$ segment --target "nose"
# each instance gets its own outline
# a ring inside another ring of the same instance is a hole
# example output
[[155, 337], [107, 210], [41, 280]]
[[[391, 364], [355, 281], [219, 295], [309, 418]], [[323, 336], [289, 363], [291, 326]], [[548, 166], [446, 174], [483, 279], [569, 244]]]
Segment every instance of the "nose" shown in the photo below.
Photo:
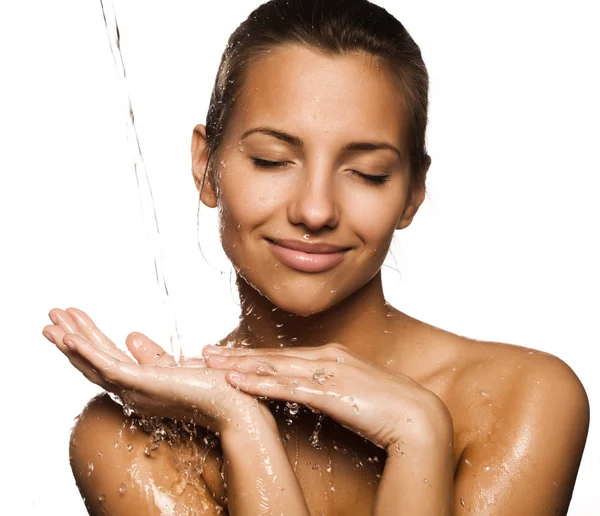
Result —
[[288, 208], [288, 217], [290, 222], [295, 225], [303, 225], [312, 232], [327, 227], [331, 229], [337, 226], [339, 218], [339, 208], [336, 196], [334, 179], [329, 171], [320, 170], [305, 176], [300, 180], [304, 182], [297, 187], [294, 197]]

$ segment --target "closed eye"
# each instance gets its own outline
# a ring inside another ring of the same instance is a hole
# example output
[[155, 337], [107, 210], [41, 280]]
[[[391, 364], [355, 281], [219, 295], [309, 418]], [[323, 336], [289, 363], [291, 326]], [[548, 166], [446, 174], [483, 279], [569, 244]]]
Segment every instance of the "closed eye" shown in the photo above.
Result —
[[[355, 170], [349, 170], [352, 174], [361, 178], [370, 183], [377, 185], [382, 185], [388, 182], [389, 178], [389, 174], [375, 175], [365, 174]], [[272, 161], [263, 159], [256, 157], [250, 157], [256, 167], [261, 168], [277, 168], [286, 166], [292, 163], [289, 161]]]
[[377, 185], [382, 185], [388, 182], [390, 177], [389, 174], [375, 175], [365, 174], [355, 170], [350, 170], [351, 174], [361, 178], [365, 180], [370, 183]]
[[263, 168], [273, 168], [282, 167], [290, 164], [292, 162], [286, 161], [280, 161], [282, 162], [265, 160], [257, 157], [252, 157], [251, 159], [256, 167]]

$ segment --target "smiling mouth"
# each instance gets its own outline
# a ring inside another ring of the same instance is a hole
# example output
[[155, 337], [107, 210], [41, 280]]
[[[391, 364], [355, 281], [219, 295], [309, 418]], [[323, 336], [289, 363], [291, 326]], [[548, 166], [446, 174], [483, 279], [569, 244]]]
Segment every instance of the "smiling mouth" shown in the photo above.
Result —
[[294, 240], [273, 240], [268, 238], [266, 239], [273, 254], [283, 263], [292, 269], [304, 272], [323, 272], [332, 269], [342, 262], [346, 253], [350, 248], [322, 242], [310, 242]]

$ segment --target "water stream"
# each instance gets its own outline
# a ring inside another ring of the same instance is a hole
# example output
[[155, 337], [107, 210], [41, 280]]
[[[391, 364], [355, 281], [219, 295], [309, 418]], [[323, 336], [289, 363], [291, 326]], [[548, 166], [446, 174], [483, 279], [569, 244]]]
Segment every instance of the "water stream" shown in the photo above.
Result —
[[126, 73], [120, 46], [120, 34], [113, 2], [100, 0], [106, 30], [119, 82], [119, 86], [125, 116], [127, 140], [133, 162], [141, 208], [143, 223], [148, 241], [151, 247], [154, 263], [155, 275], [163, 305], [168, 317], [171, 328], [169, 335], [171, 350], [177, 364], [181, 365], [182, 355], [181, 336], [178, 329], [177, 317], [170, 301], [169, 294], [163, 264], [163, 255], [158, 220], [156, 213], [153, 194], [148, 178], [135, 124], [134, 114], [127, 86]]

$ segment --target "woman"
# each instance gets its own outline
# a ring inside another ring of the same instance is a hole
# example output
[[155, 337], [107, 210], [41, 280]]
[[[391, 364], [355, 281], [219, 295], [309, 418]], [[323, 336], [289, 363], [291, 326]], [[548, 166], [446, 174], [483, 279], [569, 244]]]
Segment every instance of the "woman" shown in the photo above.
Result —
[[[234, 32], [222, 59], [205, 125], [196, 126], [192, 140], [192, 171], [204, 205], [219, 209], [222, 246], [236, 269], [242, 310], [239, 326], [215, 347], [205, 347], [202, 358], [187, 360], [182, 368], [154, 342], [140, 334], [130, 334], [126, 343], [135, 360], [116, 348], [82, 311], [52, 309], [44, 334], [91, 380], [124, 402], [125, 410], [105, 395], [90, 401], [76, 424], [71, 440], [71, 462], [77, 483], [91, 514], [261, 514], [428, 515], [457, 514], [556, 515], [567, 511], [587, 433], [590, 412], [585, 391], [570, 367], [554, 356], [522, 347], [466, 339], [418, 321], [385, 303], [380, 270], [394, 232], [408, 227], [424, 199], [426, 174], [431, 160], [425, 150], [428, 80], [419, 49], [401, 24], [384, 10], [366, 1], [274, 0], [261, 6]], [[141, 416], [157, 416], [189, 422], [190, 443], [180, 438], [150, 451]]]

